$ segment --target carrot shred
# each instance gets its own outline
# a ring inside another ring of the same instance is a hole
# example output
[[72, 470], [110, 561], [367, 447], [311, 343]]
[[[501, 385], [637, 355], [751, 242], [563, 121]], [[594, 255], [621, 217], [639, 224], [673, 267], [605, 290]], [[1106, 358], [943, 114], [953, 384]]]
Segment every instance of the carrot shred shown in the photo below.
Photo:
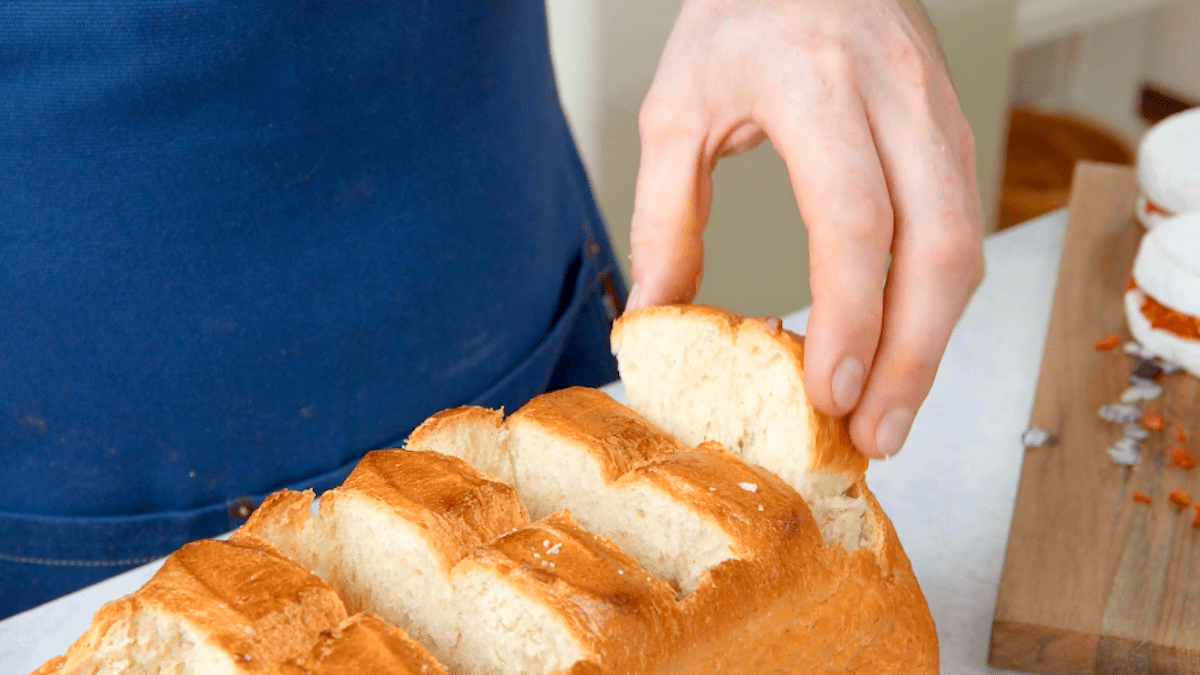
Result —
[[1187, 436], [1186, 432], [1182, 426], [1178, 426], [1176, 430], [1176, 437], [1179, 443], [1187, 443]]
[[1144, 412], [1142, 417], [1143, 425], [1146, 429], [1153, 431], [1161, 431], [1165, 426], [1165, 421], [1162, 416], [1153, 412], [1148, 411]]
[[1192, 503], [1190, 497], [1184, 489], [1180, 488], [1171, 492], [1169, 496], [1169, 501], [1184, 507], [1188, 506]]
[[1137, 502], [1148, 504], [1152, 503], [1152, 498], [1144, 493], [1140, 491], [1134, 491], [1132, 495], [1132, 499]]
[[1197, 462], [1196, 458], [1192, 452], [1186, 448], [1180, 445], [1175, 445], [1171, 451], [1171, 459], [1174, 464], [1186, 470], [1190, 470], [1196, 466]]
[[1098, 340], [1095, 344], [1095, 350], [1107, 350], [1116, 347], [1120, 342], [1120, 336], [1116, 332]]

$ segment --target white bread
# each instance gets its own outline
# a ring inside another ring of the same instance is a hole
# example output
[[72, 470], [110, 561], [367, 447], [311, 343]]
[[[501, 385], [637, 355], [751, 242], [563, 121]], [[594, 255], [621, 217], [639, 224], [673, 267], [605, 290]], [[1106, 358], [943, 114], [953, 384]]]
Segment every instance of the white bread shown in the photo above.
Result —
[[104, 605], [95, 615], [89, 629], [64, 654], [38, 669], [37, 674], [90, 675], [95, 673], [154, 674], [169, 672], [180, 675], [271, 674], [284, 661], [308, 651], [323, 631], [334, 627], [348, 617], [342, 602], [327, 584], [261, 542], [253, 547], [211, 540], [189, 543], [168, 557], [154, 577], [135, 593]]
[[[279, 492], [267, 499], [231, 540], [235, 546], [273, 548], [329, 582], [351, 611], [368, 611], [407, 630], [430, 654], [415, 650], [417, 664], [456, 675], [514, 673], [569, 675], [757, 673], [937, 673], [936, 634], [918, 585], [890, 524], [864, 482], [865, 460], [851, 447], [843, 422], [825, 417], [809, 404], [802, 388], [802, 341], [774, 326], [705, 307], [634, 312], [619, 322], [614, 341], [623, 370], [646, 375], [629, 380], [631, 399], [655, 404], [653, 423], [595, 390], [572, 389], [539, 397], [509, 417], [471, 406], [437, 414], [410, 435], [407, 449], [369, 453], [342, 486], [325, 494], [314, 512], [312, 493]], [[351, 672], [347, 659], [361, 657], [359, 668], [383, 667], [390, 644], [407, 650], [405, 639], [360, 618], [309, 641], [308, 651], [292, 652], [279, 667], [283, 674]], [[789, 439], [773, 432], [776, 424], [798, 435]], [[655, 348], [647, 331], [672, 344]], [[643, 385], [663, 389], [648, 396]]]
[[[492, 456], [504, 456], [503, 464], [514, 466], [517, 490], [533, 518], [568, 509], [574, 519], [589, 530], [611, 540], [648, 570], [686, 595], [696, 590], [709, 569], [728, 559], [771, 559], [758, 574], [768, 576], [777, 567], [779, 548], [795, 545], [790, 538], [810, 532], [814, 540], [800, 546], [810, 548], [818, 544], [816, 524], [800, 496], [774, 475], [736, 459], [714, 443], [689, 451], [678, 441], [600, 391], [576, 387], [539, 396], [512, 415], [494, 435]], [[458, 449], [448, 443], [441, 450], [458, 455]], [[413, 436], [425, 434], [420, 427]]]
[[232, 538], [264, 538], [327, 581], [343, 596], [352, 611], [370, 611], [405, 630], [451, 668], [455, 666], [454, 655], [463, 618], [455, 603], [452, 569], [478, 547], [529, 522], [525, 510], [512, 487], [486, 478], [457, 458], [426, 452], [378, 451], [367, 454], [344, 483], [323, 495], [316, 518], [311, 513], [312, 494], [281, 491], [266, 500]]
[[665, 306], [639, 310], [622, 316], [614, 325], [612, 343], [630, 407], [688, 443], [717, 440], [739, 456], [778, 475], [804, 497], [822, 532], [829, 581], [846, 585], [806, 622], [820, 626], [835, 621], [838, 645], [851, 651], [838, 654], [818, 640], [807, 639], [782, 650], [790, 660], [803, 653], [810, 670], [818, 662], [830, 672], [937, 672], [937, 634], [910, 564], [890, 523], [864, 482], [867, 461], [852, 445], [843, 419], [835, 419], [814, 408], [803, 389], [803, 338], [783, 329], [778, 319], [751, 319], [708, 306]]
[[612, 343], [630, 407], [691, 446], [714, 440], [748, 462], [769, 469], [808, 498], [838, 496], [862, 477], [868, 464], [866, 458], [852, 448], [845, 422], [825, 416], [810, 403], [803, 387], [803, 339], [781, 328], [779, 320], [748, 319], [712, 307], [671, 305], [644, 309], [621, 317], [613, 326]]
[[1162, 222], [1164, 217], [1200, 211], [1200, 109], [1192, 109], [1168, 117], [1157, 124], [1146, 133], [1139, 144], [1136, 169], [1141, 192], [1137, 212], [1139, 220], [1150, 230]]
[[[631, 647], [661, 628], [671, 634], [677, 621], [672, 618], [674, 591], [611, 544], [601, 543], [561, 513], [531, 524], [513, 488], [487, 478], [456, 458], [431, 452], [394, 450], [369, 453], [343, 485], [323, 495], [317, 517], [311, 516], [311, 494], [281, 492], [266, 501], [234, 536], [234, 540], [265, 538], [330, 582], [354, 609], [372, 612], [405, 629], [452, 672], [480, 674], [514, 672], [549, 673], [568, 669], [579, 660], [623, 672], [641, 671], [653, 651]], [[526, 546], [527, 541], [545, 542], [544, 546]]]

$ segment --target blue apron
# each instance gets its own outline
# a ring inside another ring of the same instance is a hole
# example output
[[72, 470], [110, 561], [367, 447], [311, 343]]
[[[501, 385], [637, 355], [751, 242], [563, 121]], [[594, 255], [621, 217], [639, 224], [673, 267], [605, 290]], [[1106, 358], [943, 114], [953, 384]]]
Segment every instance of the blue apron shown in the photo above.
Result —
[[610, 245], [558, 103], [541, 0], [336, 0], [6, 0], [0, 8], [0, 453], [0, 618], [238, 526], [265, 494], [283, 487], [325, 489], [338, 485], [364, 451], [396, 445], [431, 412], [466, 403], [513, 409], [542, 390], [572, 384], [598, 385], [616, 378], [606, 334], [624, 293]]

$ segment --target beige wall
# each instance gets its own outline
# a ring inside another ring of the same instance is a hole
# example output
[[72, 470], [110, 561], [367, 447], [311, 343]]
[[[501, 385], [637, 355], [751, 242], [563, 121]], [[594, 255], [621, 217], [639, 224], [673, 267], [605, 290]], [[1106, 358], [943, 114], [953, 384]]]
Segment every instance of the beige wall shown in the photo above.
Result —
[[1190, 0], [1171, 5], [1153, 12], [1149, 18], [1148, 35], [1148, 52], [1146, 56], [1146, 77], [1153, 82], [1194, 101], [1200, 99], [1200, 0]]
[[[681, 3], [677, 0], [548, 0], [552, 40], [562, 97], [621, 258], [628, 255], [628, 230], [639, 151], [636, 127], [637, 110], [654, 74], [659, 54]], [[781, 314], [809, 305], [807, 243], [782, 162], [767, 142], [748, 154], [722, 160], [716, 172], [713, 208], [706, 237], [706, 272], [699, 300], [750, 314]], [[994, 208], [1003, 144], [1001, 140], [1016, 0], [940, 0], [930, 6], [966, 113], [976, 131], [980, 182], [990, 218]]]

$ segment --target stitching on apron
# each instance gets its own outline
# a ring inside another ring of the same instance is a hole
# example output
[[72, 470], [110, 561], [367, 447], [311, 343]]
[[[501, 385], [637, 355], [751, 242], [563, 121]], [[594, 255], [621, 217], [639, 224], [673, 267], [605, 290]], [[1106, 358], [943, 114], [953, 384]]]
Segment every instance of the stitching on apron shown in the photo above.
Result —
[[157, 557], [150, 557], [105, 561], [71, 560], [64, 560], [15, 556], [0, 553], [0, 561], [28, 564], [52, 566], [89, 567], [112, 567], [141, 565], [160, 559]]

